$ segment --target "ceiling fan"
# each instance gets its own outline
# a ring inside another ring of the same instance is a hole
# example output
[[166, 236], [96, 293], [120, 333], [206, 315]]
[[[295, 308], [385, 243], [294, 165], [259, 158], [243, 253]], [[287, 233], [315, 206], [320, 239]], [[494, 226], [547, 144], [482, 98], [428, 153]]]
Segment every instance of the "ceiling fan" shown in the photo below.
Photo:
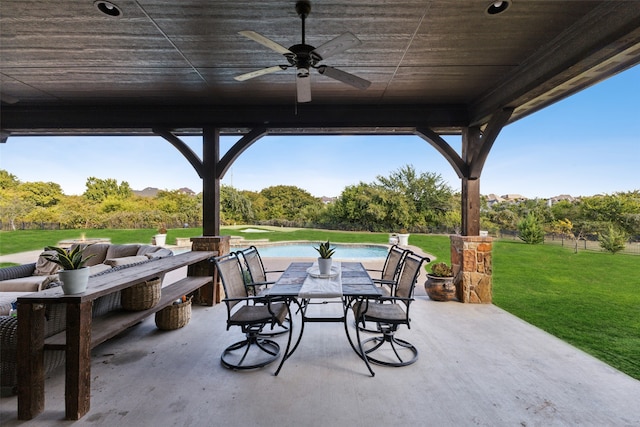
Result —
[[310, 68], [316, 69], [319, 73], [352, 86], [359, 89], [365, 89], [369, 87], [371, 82], [347, 72], [325, 65], [318, 65], [322, 60], [361, 44], [360, 40], [349, 31], [327, 42], [316, 48], [305, 43], [305, 20], [311, 9], [309, 0], [301, 0], [296, 3], [295, 8], [302, 21], [302, 42], [287, 48], [272, 40], [254, 31], [239, 31], [240, 34], [273, 50], [284, 55], [287, 60], [288, 64], [269, 67], [237, 76], [233, 79], [242, 81], [294, 67], [296, 68], [296, 77], [297, 99], [298, 103], [311, 102]]

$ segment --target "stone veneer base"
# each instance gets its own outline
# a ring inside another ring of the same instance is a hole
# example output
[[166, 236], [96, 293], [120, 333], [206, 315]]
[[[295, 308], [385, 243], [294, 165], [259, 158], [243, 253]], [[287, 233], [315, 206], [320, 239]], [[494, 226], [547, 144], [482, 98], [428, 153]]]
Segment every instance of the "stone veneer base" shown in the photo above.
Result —
[[460, 302], [467, 303], [484, 303], [488, 304], [492, 303], [492, 237], [469, 236], [450, 235], [451, 245], [451, 260], [457, 297]]

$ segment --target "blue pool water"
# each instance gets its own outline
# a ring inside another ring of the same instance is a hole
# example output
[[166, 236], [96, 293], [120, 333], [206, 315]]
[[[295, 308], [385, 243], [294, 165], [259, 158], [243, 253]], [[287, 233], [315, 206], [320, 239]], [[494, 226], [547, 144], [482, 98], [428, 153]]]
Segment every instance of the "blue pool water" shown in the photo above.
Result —
[[[336, 249], [333, 258], [337, 260], [353, 259], [382, 260], [386, 258], [388, 250], [385, 246], [367, 245], [348, 245], [332, 244]], [[288, 258], [297, 257], [307, 257], [318, 258], [318, 252], [313, 248], [319, 246], [316, 244], [306, 243], [287, 244], [262, 246], [257, 247], [261, 257], [284, 257]], [[242, 249], [240, 248], [231, 248], [232, 251]]]

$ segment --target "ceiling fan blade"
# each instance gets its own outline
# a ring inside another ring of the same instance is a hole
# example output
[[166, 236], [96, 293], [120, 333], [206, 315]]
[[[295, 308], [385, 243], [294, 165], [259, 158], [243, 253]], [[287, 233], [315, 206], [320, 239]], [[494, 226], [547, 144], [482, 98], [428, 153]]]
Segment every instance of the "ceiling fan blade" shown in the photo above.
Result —
[[298, 103], [305, 103], [311, 101], [311, 79], [307, 69], [307, 73], [302, 72], [298, 72], [296, 76], [297, 100]]
[[279, 71], [285, 69], [281, 66], [274, 66], [268, 67], [263, 69], [257, 70], [234, 77], [235, 81], [243, 81], [257, 77]]
[[238, 33], [244, 36], [259, 43], [268, 48], [282, 54], [292, 54], [292, 52], [288, 49], [276, 42], [260, 34], [253, 31], [241, 31]]
[[353, 33], [347, 32], [339, 36], [314, 49], [311, 54], [319, 57], [319, 60], [321, 60], [342, 52], [356, 46], [360, 45], [362, 43]]
[[347, 84], [362, 90], [366, 89], [370, 86], [371, 82], [367, 80], [361, 78], [352, 74], [338, 69], [333, 67], [323, 65], [318, 68], [319, 73]]

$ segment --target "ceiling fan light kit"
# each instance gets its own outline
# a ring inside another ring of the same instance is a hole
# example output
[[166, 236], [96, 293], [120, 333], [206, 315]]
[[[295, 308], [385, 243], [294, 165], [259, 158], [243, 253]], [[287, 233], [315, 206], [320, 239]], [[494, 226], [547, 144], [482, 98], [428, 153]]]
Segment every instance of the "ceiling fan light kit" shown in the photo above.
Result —
[[347, 32], [325, 43], [317, 48], [305, 43], [305, 21], [311, 9], [310, 1], [301, 0], [296, 3], [295, 9], [302, 21], [302, 42], [287, 48], [272, 40], [258, 33], [251, 31], [242, 31], [238, 33], [284, 56], [289, 64], [273, 66], [254, 71], [237, 76], [233, 79], [243, 81], [253, 78], [291, 68], [296, 68], [296, 74], [297, 102], [302, 103], [311, 101], [310, 68], [314, 68], [321, 74], [362, 90], [368, 88], [371, 83], [364, 79], [342, 70], [332, 67], [318, 64], [323, 60], [329, 57], [345, 51], [362, 43], [354, 34]]

